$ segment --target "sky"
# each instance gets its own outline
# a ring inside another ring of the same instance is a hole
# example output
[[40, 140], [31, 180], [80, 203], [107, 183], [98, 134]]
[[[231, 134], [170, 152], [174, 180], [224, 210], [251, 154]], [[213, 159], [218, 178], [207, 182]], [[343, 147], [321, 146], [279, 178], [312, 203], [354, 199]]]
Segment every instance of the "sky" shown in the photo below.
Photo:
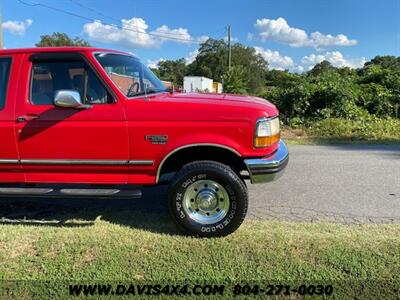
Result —
[[33, 47], [39, 40], [41, 35], [56, 32], [64, 32], [73, 37], [78, 37], [89, 41], [93, 46], [127, 51], [135, 53], [147, 64], [154, 67], [160, 60], [184, 58], [187, 63], [193, 61], [201, 42], [208, 38], [227, 38], [227, 25], [232, 27], [233, 41], [252, 47], [267, 60], [271, 69], [287, 69], [293, 72], [306, 71], [322, 60], [329, 60], [334, 66], [357, 68], [377, 55], [400, 55], [400, 0], [261, 0], [208, 0], [194, 1], [172, 0], [0, 0], [3, 16], [2, 24], [5, 48]]

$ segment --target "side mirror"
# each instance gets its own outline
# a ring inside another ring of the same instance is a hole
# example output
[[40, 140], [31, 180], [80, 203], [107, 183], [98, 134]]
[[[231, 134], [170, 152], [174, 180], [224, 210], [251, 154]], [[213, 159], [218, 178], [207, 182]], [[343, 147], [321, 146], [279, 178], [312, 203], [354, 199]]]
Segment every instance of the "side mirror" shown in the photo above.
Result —
[[55, 96], [54, 101], [55, 106], [65, 108], [84, 109], [88, 109], [92, 107], [90, 105], [86, 105], [81, 102], [81, 98], [79, 92], [72, 90], [59, 90], [55, 92]]

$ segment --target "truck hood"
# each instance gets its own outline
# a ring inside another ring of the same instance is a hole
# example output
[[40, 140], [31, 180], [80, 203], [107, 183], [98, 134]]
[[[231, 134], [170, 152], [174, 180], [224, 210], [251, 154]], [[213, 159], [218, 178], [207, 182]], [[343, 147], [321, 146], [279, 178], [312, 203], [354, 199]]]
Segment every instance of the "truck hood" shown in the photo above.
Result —
[[278, 114], [278, 111], [275, 105], [268, 101], [264, 99], [258, 97], [250, 96], [246, 96], [227, 94], [196, 93], [165, 93], [160, 97], [156, 97], [163, 101], [168, 101], [185, 103], [209, 105], [211, 107], [215, 105], [219, 106], [223, 106], [236, 107], [243, 109], [252, 109], [261, 110], [265, 112], [269, 116], [274, 116]]

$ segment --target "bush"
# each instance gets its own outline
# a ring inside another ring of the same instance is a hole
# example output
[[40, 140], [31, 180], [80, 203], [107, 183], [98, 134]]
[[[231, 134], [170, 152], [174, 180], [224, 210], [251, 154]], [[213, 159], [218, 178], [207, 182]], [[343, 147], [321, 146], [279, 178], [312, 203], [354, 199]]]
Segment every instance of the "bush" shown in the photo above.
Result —
[[271, 100], [279, 108], [284, 123], [295, 127], [306, 126], [310, 120], [337, 119], [345, 119], [355, 121], [356, 127], [360, 130], [369, 124], [379, 126], [380, 122], [373, 118], [399, 118], [400, 114], [400, 57], [378, 56], [366, 64], [363, 68], [356, 70], [348, 68], [337, 68], [326, 62], [319, 63], [311, 71], [301, 74], [291, 74], [285, 71], [272, 70], [266, 74], [266, 87], [259, 96]]
[[223, 79], [223, 88], [226, 93], [239, 94], [247, 94], [246, 85], [247, 87], [247, 81], [245, 77], [245, 71], [244, 67], [240, 66], [234, 66], [224, 74]]
[[336, 118], [330, 118], [322, 120], [316, 122], [307, 129], [307, 133], [313, 136], [335, 138], [344, 138], [364, 140], [400, 140], [400, 120], [392, 118], [384, 119], [371, 116], [358, 120], [351, 120]]

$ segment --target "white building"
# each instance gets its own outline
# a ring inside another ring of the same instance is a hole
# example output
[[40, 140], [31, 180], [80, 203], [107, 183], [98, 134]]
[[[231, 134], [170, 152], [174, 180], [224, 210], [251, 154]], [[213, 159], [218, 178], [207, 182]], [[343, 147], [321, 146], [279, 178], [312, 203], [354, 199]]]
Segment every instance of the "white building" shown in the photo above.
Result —
[[190, 92], [210, 92], [210, 94], [213, 90], [213, 80], [205, 77], [193, 76], [187, 76], [185, 77], [184, 78], [184, 85], [183, 87], [185, 92], [189, 93]]

